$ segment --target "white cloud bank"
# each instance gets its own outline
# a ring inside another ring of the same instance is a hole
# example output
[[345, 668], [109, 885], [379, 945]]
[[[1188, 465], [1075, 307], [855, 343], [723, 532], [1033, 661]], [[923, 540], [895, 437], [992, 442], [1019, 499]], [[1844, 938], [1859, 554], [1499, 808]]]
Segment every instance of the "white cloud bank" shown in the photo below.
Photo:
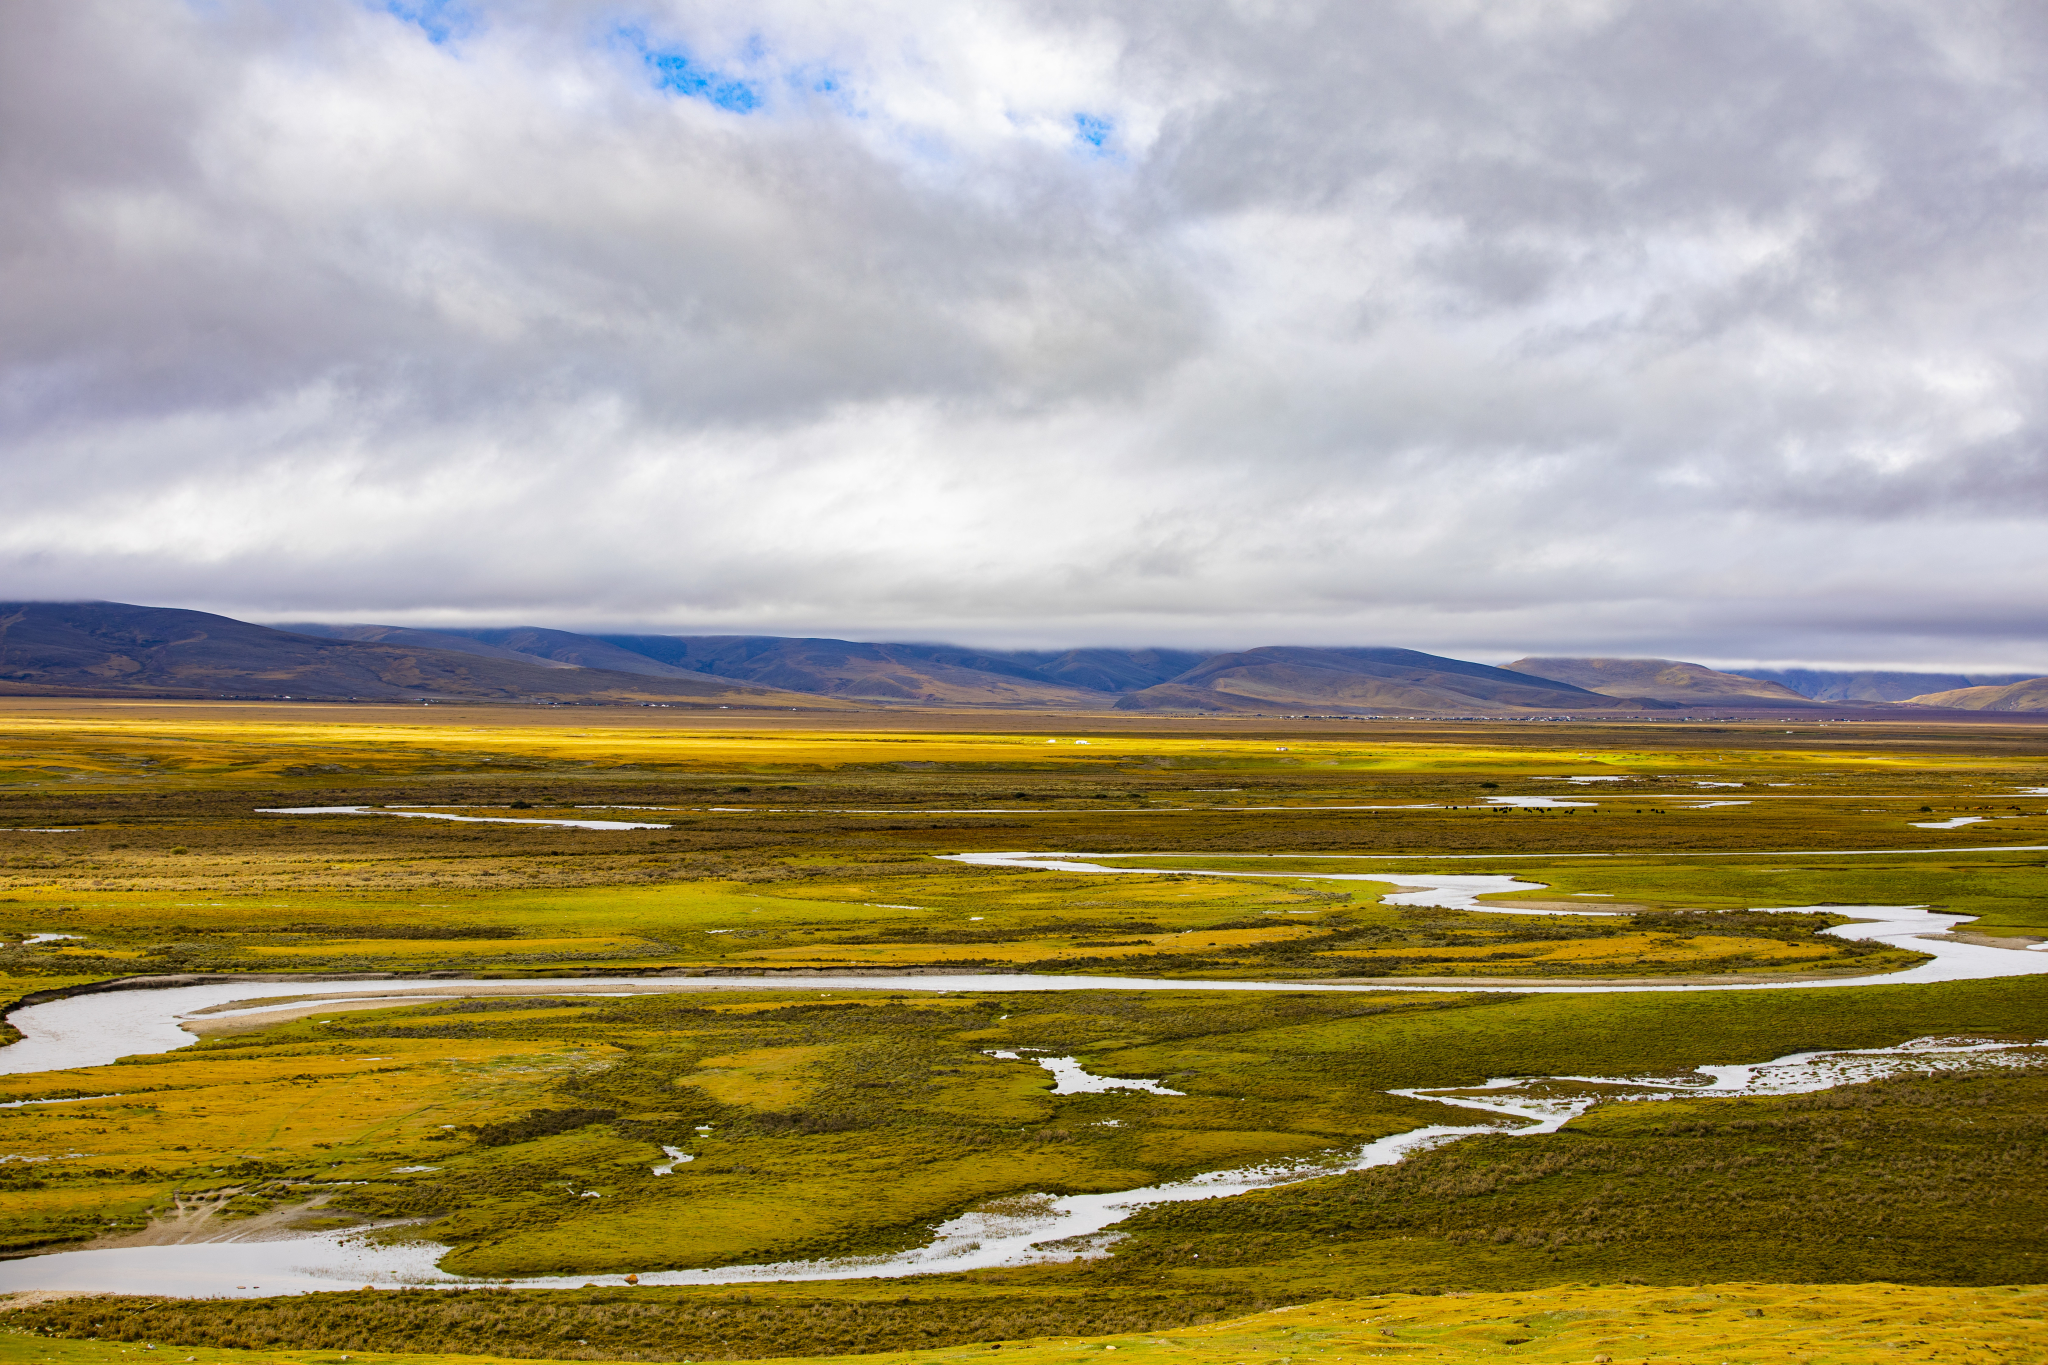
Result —
[[2048, 669], [2048, 326], [2048, 12], [2031, 3], [1176, 0], [1157, 4], [403, 1], [28, 0], [0, 10], [0, 392], [8, 513], [0, 522], [0, 597], [110, 597], [281, 618], [804, 633], [1008, 644], [1390, 643], [1484, 656], [1574, 652]]

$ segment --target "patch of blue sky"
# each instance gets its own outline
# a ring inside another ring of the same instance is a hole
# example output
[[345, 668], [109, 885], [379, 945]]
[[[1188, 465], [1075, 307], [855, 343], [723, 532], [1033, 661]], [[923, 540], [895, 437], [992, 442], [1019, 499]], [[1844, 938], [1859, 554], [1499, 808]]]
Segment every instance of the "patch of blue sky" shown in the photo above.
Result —
[[472, 32], [477, 25], [476, 16], [459, 0], [375, 0], [370, 6], [416, 27], [435, 45], [445, 45]]
[[655, 88], [665, 93], [703, 100], [719, 108], [742, 114], [754, 112], [764, 104], [760, 85], [704, 63], [683, 47], [655, 45], [641, 29], [622, 27], [615, 31], [615, 37], [636, 51]]
[[820, 66], [804, 66], [790, 70], [786, 78], [791, 88], [804, 94], [838, 98], [846, 97], [851, 93], [852, 75], [844, 69]]
[[803, 65], [786, 70], [781, 81], [799, 105], [821, 106], [853, 119], [864, 119], [868, 114], [856, 97], [856, 82], [852, 73], [844, 69], [819, 65]]
[[1110, 144], [1116, 130], [1115, 121], [1105, 116], [1084, 112], [1077, 112], [1072, 115], [1075, 142], [1078, 147], [1094, 154], [1113, 155]]

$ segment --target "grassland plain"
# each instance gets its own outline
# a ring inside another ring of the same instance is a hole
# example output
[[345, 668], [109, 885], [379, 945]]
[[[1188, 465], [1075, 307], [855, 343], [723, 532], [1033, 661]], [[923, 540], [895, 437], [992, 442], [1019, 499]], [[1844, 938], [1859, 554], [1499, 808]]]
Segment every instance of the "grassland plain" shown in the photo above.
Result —
[[[419, 971], [898, 966], [1228, 974], [1457, 973], [1529, 925], [1462, 926], [1463, 944], [1385, 939], [1392, 918], [1361, 905], [1312, 915], [1315, 883], [1224, 889], [1202, 882], [1091, 879], [935, 865], [931, 853], [1013, 847], [1214, 853], [1286, 850], [1411, 855], [1459, 858], [1458, 871], [1535, 871], [1657, 911], [1765, 903], [1933, 900], [2009, 932], [2048, 928], [2025, 884], [2039, 873], [2039, 854], [1849, 858], [1723, 857], [1744, 850], [1954, 848], [2048, 843], [2044, 803], [2019, 793], [2048, 779], [2035, 731], [1978, 727], [1899, 732], [1816, 726], [1785, 734], [1707, 726], [1483, 727], [1419, 735], [1401, 726], [1304, 735], [1098, 733], [1089, 746], [1038, 736], [648, 727], [634, 710], [562, 719], [555, 708], [423, 725], [402, 709], [321, 710], [256, 721], [190, 707], [157, 714], [105, 704], [67, 717], [15, 716], [9, 724], [0, 814], [0, 931], [82, 935], [0, 955], [0, 976], [25, 982], [171, 970]], [[1580, 924], [1551, 947], [1490, 960], [1490, 974], [1866, 967], [1831, 939], [1792, 947], [1771, 934], [1633, 954], [1625, 930]], [[603, 815], [602, 805], [668, 829], [614, 830], [257, 813], [264, 806], [371, 802], [530, 818]], [[1597, 804], [1529, 810], [1488, 806], [1501, 793], [1562, 792]], [[1358, 962], [1318, 957], [1317, 934], [1380, 935]], [[1637, 858], [1611, 865], [1537, 858], [1592, 848]], [[1536, 779], [1590, 771], [1624, 780], [1579, 789]], [[1586, 961], [1588, 938], [1607, 938], [1605, 961]], [[1964, 812], [1978, 824], [1929, 831]], [[1633, 947], [1672, 937], [1661, 923]]]
[[[1813, 935], [1833, 917], [1741, 915], [1747, 905], [1939, 903], [2003, 934], [2048, 935], [2041, 893], [2048, 735], [2029, 727], [1169, 723], [1003, 715], [1000, 736], [894, 715], [820, 732], [639, 711], [35, 704], [0, 715], [0, 924], [7, 995], [139, 972], [450, 972], [526, 978], [613, 971], [1019, 970], [1270, 979], [1386, 975], [1389, 989], [1360, 995], [708, 996], [444, 1002], [311, 1018], [117, 1066], [10, 1079], [6, 1098], [119, 1097], [0, 1110], [10, 1164], [0, 1243], [15, 1253], [257, 1220], [326, 1227], [420, 1216], [473, 1273], [705, 1264], [906, 1246], [944, 1215], [1026, 1193], [1117, 1189], [1249, 1160], [1310, 1155], [1442, 1118], [1440, 1108], [1385, 1092], [1516, 1074], [1636, 1074], [1949, 1032], [2048, 1037], [2048, 991], [2036, 980], [1744, 995], [1443, 998], [1398, 991], [1400, 977], [1869, 973], [1913, 957]], [[155, 1339], [274, 1346], [260, 1320], [329, 1348], [642, 1358], [826, 1354], [1045, 1335], [1140, 1331], [1314, 1298], [1405, 1288], [1527, 1292], [1574, 1279], [1997, 1282], [2040, 1279], [2041, 1081], [2009, 1077], [1853, 1087], [1854, 1103], [1720, 1100], [1597, 1110], [1551, 1137], [1478, 1139], [1384, 1170], [1141, 1215], [1104, 1260], [892, 1283], [348, 1297], [152, 1308]], [[1506, 872], [1629, 909], [1597, 920], [1483, 916], [1380, 905], [1377, 885], [1306, 880], [1329, 865], [1258, 859], [1256, 881], [1181, 876], [1236, 854], [1389, 854], [1388, 871]], [[1178, 854], [1142, 876], [1104, 877], [936, 864], [932, 854], [1005, 849]], [[1035, 1046], [1075, 1054], [1097, 1073], [1160, 1078], [1187, 1095], [1051, 1095], [1046, 1072], [985, 1054]], [[258, 807], [374, 804], [521, 818], [619, 816], [668, 829], [592, 830], [351, 815], [258, 815]], [[16, 1320], [76, 1334], [89, 1306], [49, 1305]], [[1489, 798], [1545, 794], [1593, 805], [1503, 811]], [[664, 1178], [650, 1171], [671, 1144], [697, 1158]], [[1446, 1330], [1434, 1353], [1500, 1349]]]
[[[1462, 973], [1532, 977], [1691, 972], [1860, 973], [1906, 965], [1918, 957], [1902, 950], [1817, 935], [1839, 915], [1690, 914], [1691, 906], [1631, 900], [1632, 913], [1575, 918], [1481, 914], [1378, 904], [1379, 885], [1333, 891], [1311, 880], [1125, 876], [887, 867], [813, 862], [802, 879], [757, 884], [723, 878], [630, 887], [439, 893], [433, 900], [355, 894], [265, 897], [76, 893], [41, 914], [0, 902], [0, 928], [18, 926], [0, 960], [8, 978], [27, 986], [100, 974], [194, 971], [448, 971], [646, 970], [724, 972], [913, 968], [928, 971], [1023, 970], [1271, 979]], [[71, 937], [31, 944], [28, 927], [54, 923]], [[2017, 867], [2009, 895], [2017, 901], [2027, 868]], [[1998, 890], [1996, 874], [1981, 875], [1986, 890]]]
[[[0, 1110], [8, 1152], [53, 1160], [13, 1164], [0, 1244], [13, 1251], [129, 1235], [211, 1214], [212, 1226], [296, 1208], [317, 1227], [429, 1217], [449, 1270], [483, 1276], [616, 1273], [883, 1252], [923, 1243], [934, 1221], [1022, 1194], [1115, 1191], [1229, 1166], [1340, 1153], [1365, 1140], [1444, 1120], [1443, 1107], [1387, 1092], [1521, 1074], [1658, 1075], [1823, 1046], [1884, 1046], [1929, 1033], [2048, 1038], [2048, 995], [2025, 979], [1842, 991], [1632, 996], [1105, 992], [820, 998], [817, 992], [445, 1001], [303, 1020], [116, 1065], [14, 1078], [8, 1098], [104, 1097]], [[1851, 1263], [1884, 1278], [1979, 1283], [2028, 1278], [2048, 1245], [2048, 1208], [2036, 1208], [2048, 1078], [1856, 1086], [1857, 1108], [1806, 1100], [1692, 1101], [1598, 1110], [1553, 1137], [1478, 1139], [1389, 1168], [1262, 1195], [1141, 1214], [1111, 1259], [1074, 1273], [1093, 1283], [1247, 1292], [1287, 1301], [1348, 1286], [1522, 1287], [1559, 1274], [1699, 1278], [1721, 1265], [1755, 1278], [1830, 1278]], [[1182, 1094], [1054, 1094], [1046, 1071], [991, 1051], [1074, 1055], [1097, 1074], [1158, 1079]], [[1700, 1200], [1703, 1170], [1718, 1197], [1747, 1208], [1747, 1222]], [[694, 1159], [660, 1176], [664, 1147]], [[1806, 1220], [1818, 1230], [1811, 1246], [1788, 1230]]]

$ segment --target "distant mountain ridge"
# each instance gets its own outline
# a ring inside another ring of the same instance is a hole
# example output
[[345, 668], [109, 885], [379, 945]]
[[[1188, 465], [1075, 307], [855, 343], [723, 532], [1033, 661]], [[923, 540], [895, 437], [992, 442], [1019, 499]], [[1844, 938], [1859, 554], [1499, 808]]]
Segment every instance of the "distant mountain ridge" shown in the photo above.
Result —
[[1742, 676], [1781, 684], [1802, 695], [1820, 701], [1868, 701], [1903, 702], [1929, 693], [1980, 686], [1997, 686], [2029, 680], [2037, 675], [2026, 673], [1988, 674], [1964, 674], [1923, 672], [1826, 670], [1795, 668], [1787, 669], [1745, 669]]
[[558, 669], [593, 668], [650, 676], [696, 676], [692, 670], [672, 668], [629, 650], [621, 649], [595, 637], [541, 628], [442, 631], [378, 625], [333, 625], [322, 623], [281, 623], [277, 629], [324, 637], [406, 645], [518, 660]]
[[1113, 693], [1181, 671], [1204, 656], [1157, 650], [1105, 650], [1005, 653], [939, 645], [855, 642], [829, 639], [761, 636], [705, 636], [616, 635], [597, 637], [661, 662], [719, 676], [741, 678], [764, 685], [866, 699], [937, 704], [1099, 706]]
[[581, 635], [537, 628], [424, 630], [388, 626], [293, 623], [291, 630], [358, 640], [394, 641], [459, 650], [525, 653], [555, 665], [586, 665], [680, 677], [715, 677], [786, 690], [889, 705], [951, 705], [1265, 714], [1306, 710], [1335, 714], [1521, 714], [1529, 711], [1655, 709], [1656, 701], [1609, 697], [1563, 682], [1400, 648], [1320, 648], [1273, 646], [1223, 653], [1160, 649], [1085, 648], [1063, 651], [987, 651], [947, 645], [859, 642], [809, 637], [629, 634]]
[[2048, 677], [2037, 677], [1997, 686], [1976, 686], [1925, 694], [1908, 699], [1909, 704], [1952, 709], [2007, 712], [2031, 712], [2048, 711]]
[[516, 653], [421, 647], [417, 641], [321, 637], [263, 626], [205, 612], [101, 602], [76, 603], [0, 602], [0, 695], [134, 694], [194, 698], [238, 697], [381, 700], [450, 700], [608, 702], [653, 701], [671, 705], [783, 707], [845, 709], [845, 703], [692, 675], [661, 679], [599, 669], [555, 668]]
[[1820, 704], [1782, 684], [1713, 669], [1698, 664], [1666, 659], [1613, 658], [1529, 657], [1504, 665], [1505, 669], [1574, 684], [1609, 696], [1647, 698], [1683, 703], [1765, 704], [1807, 707]]
[[1571, 684], [1521, 675], [1503, 669], [1397, 648], [1324, 649], [1280, 646], [1217, 655], [1159, 685], [1126, 694], [1115, 703], [1119, 710], [1172, 709], [1267, 712], [1279, 708], [1312, 707], [1323, 712], [1348, 713], [1457, 711], [1475, 713], [1513, 713], [1531, 710], [1616, 709], [1617, 702]]
[[[1782, 684], [1679, 660], [1531, 657], [1498, 667], [1395, 647], [1266, 646], [1229, 652], [1096, 648], [1055, 651], [996, 651], [946, 645], [744, 635], [585, 634], [539, 627], [432, 630], [376, 624], [297, 623], [267, 627], [203, 612], [122, 603], [0, 603], [0, 695], [125, 695], [591, 702], [815, 709], [932, 706], [1258, 715], [1500, 715], [1637, 713], [1692, 708], [1781, 710], [1843, 704], [1809, 698]], [[2017, 674], [2019, 684], [1922, 691], [1909, 698], [1920, 705], [2003, 711], [2048, 710], [2048, 685]]]
[[[1066, 707], [1266, 714], [1304, 709], [1344, 714], [1445, 712], [1519, 714], [1529, 710], [1642, 709], [1655, 703], [1608, 698], [1566, 683], [1515, 674], [1490, 666], [1397, 648], [1326, 649], [1277, 646], [1220, 654], [1160, 649], [1089, 648], [1064, 651], [983, 651], [953, 646], [765, 636], [606, 635], [581, 637], [543, 630], [446, 631], [475, 647], [542, 650], [557, 661], [592, 657], [589, 646], [630, 652], [661, 671], [736, 679], [763, 686], [887, 704]], [[345, 632], [355, 639], [387, 627], [300, 625], [295, 629]], [[429, 643], [440, 632], [408, 632]]]
[[1105, 705], [1118, 692], [1149, 686], [1201, 662], [1206, 654], [1165, 650], [978, 651], [957, 646], [858, 642], [820, 638], [760, 636], [586, 635], [540, 628], [424, 630], [388, 626], [293, 623], [284, 629], [358, 640], [398, 640], [423, 646], [534, 658], [556, 667], [584, 666], [674, 678], [718, 677], [751, 685], [885, 703], [943, 705], [1091, 707]]

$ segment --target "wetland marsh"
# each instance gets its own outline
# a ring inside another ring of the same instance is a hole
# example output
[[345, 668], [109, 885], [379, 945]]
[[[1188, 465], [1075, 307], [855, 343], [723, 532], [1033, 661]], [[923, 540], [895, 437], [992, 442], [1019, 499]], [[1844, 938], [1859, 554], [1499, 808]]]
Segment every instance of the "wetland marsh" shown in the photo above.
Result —
[[[2041, 1078], [1988, 1064], [1793, 1095], [1695, 1095], [1567, 1113], [1550, 1132], [1488, 1136], [1344, 1174], [1372, 1145], [1448, 1123], [1433, 1092], [1517, 1077], [1666, 1077], [1786, 1055], [1969, 1034], [2009, 1048], [2048, 1036], [2043, 979], [1921, 980], [1970, 953], [2014, 973], [2045, 967], [2043, 750], [2030, 729], [1650, 726], [1133, 726], [1000, 734], [648, 724], [630, 713], [435, 715], [87, 707], [53, 717], [48, 703], [0, 722], [0, 967], [16, 999], [120, 977], [219, 978], [195, 1044], [5, 1078], [1, 1172], [8, 1282], [30, 1286], [50, 1253], [349, 1234], [457, 1275], [568, 1284], [635, 1273], [634, 1303], [673, 1303], [666, 1329], [579, 1287], [495, 1289], [490, 1331], [461, 1291], [436, 1308], [352, 1309], [356, 1336], [307, 1325], [304, 1345], [596, 1358], [808, 1354], [1011, 1336], [1159, 1329], [1274, 1304], [1404, 1289], [1519, 1290], [1588, 1279], [1995, 1282], [2038, 1279], [2044, 1242], [2027, 1187], [2042, 1159]], [[750, 1284], [753, 1307], [665, 1276], [856, 1257], [897, 1265], [934, 1241], [1062, 1245], [919, 1276], [914, 1303], [876, 1279]], [[1236, 1170], [1302, 1182], [1138, 1210], [1102, 1236], [1045, 1217]], [[234, 1346], [257, 1320], [167, 1298], [150, 1318], [157, 1338]], [[1070, 1089], [1039, 1057], [1151, 1088]], [[583, 1334], [537, 1343], [514, 1325], [542, 1307]], [[16, 1320], [70, 1333], [86, 1310], [47, 1305]], [[1877, 939], [1849, 937], [1884, 907], [1916, 907]], [[1034, 864], [1068, 848], [1119, 874]], [[717, 1301], [723, 1337], [689, 1337]], [[433, 1000], [361, 998], [420, 988]]]

